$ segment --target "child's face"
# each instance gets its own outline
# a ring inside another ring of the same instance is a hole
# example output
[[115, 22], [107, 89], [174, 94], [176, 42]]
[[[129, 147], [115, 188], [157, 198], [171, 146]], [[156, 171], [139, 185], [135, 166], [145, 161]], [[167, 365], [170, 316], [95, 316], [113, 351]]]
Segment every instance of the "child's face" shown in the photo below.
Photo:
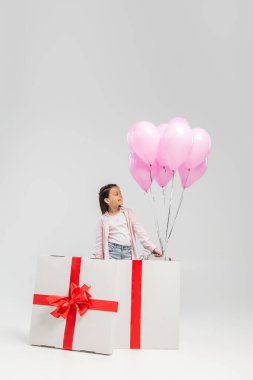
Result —
[[106, 203], [112, 208], [116, 208], [118, 206], [122, 206], [123, 202], [123, 199], [120, 188], [118, 187], [112, 187], [109, 192], [109, 197], [107, 198], [105, 198]]

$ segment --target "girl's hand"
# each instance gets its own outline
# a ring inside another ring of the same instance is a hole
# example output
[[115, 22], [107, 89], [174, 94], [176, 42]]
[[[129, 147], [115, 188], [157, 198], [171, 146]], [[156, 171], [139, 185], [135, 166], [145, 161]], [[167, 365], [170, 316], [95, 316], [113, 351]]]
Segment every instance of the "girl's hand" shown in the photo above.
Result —
[[158, 249], [156, 249], [158, 248], [154, 249], [152, 253], [154, 254], [154, 256], [158, 257], [162, 256], [162, 252]]

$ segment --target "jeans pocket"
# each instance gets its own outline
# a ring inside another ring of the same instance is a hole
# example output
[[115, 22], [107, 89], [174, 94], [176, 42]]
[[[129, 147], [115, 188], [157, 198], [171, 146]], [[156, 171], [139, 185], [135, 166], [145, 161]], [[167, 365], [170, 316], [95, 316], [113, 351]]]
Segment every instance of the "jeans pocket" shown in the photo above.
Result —
[[123, 253], [123, 255], [122, 259], [128, 260], [132, 260], [132, 250], [130, 249], [125, 249]]

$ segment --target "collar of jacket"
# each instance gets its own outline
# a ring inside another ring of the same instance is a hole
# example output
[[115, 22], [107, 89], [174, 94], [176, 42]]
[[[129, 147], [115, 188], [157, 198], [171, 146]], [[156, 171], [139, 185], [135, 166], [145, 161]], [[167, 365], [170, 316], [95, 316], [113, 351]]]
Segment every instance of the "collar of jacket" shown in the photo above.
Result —
[[[121, 206], [119, 211], [121, 211], [125, 213], [126, 211], [126, 207], [122, 206]], [[108, 211], [107, 211], [103, 214], [105, 216], [109, 216], [110, 215]]]

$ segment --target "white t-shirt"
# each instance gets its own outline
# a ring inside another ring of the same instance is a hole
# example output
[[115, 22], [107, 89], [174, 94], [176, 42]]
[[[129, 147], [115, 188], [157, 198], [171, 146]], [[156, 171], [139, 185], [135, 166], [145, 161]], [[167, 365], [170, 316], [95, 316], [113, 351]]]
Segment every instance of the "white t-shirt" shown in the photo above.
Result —
[[117, 214], [113, 215], [108, 215], [109, 219], [109, 232], [108, 241], [110, 242], [117, 243], [117, 244], [130, 246], [131, 245], [131, 241], [128, 227], [126, 218], [123, 212], [119, 211]]

